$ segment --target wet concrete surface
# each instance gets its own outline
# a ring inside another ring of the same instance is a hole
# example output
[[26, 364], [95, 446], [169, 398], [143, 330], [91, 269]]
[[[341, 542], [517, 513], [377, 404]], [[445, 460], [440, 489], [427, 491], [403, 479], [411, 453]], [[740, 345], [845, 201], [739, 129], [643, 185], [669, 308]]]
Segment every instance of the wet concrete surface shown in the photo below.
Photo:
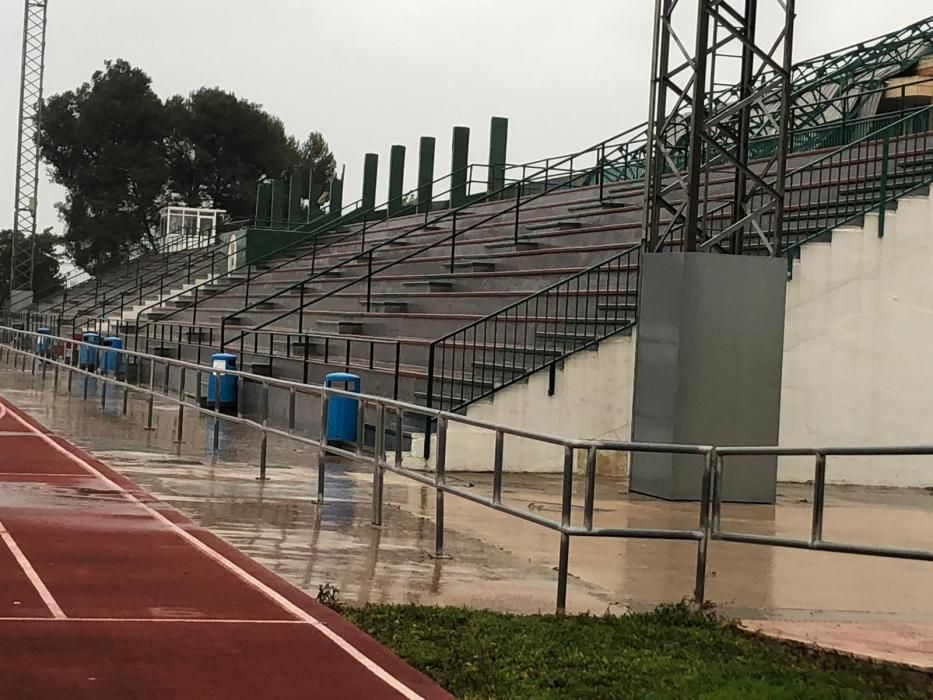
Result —
[[[220, 453], [210, 454], [212, 419], [187, 413], [184, 443], [174, 444], [175, 406], [156, 404], [154, 431], [144, 431], [145, 403], [131, 398], [127, 418], [113, 395], [102, 412], [98, 385], [85, 402], [77, 379], [70, 397], [62, 386], [57, 396], [35, 376], [0, 368], [0, 392], [45, 425], [84, 448], [273, 571], [314, 594], [322, 584], [336, 585], [346, 603], [387, 602], [466, 605], [518, 612], [554, 611], [558, 536], [549, 530], [453, 497], [447, 497], [446, 559], [434, 558], [434, 490], [391, 474], [386, 475], [384, 525], [377, 529], [370, 524], [372, 472], [368, 465], [334, 461], [328, 465], [325, 506], [316, 505], [316, 449], [282, 438], [269, 438], [269, 481], [258, 481], [259, 435], [245, 427], [222, 424]], [[795, 622], [845, 622], [884, 629], [913, 624], [933, 638], [933, 563], [713, 542], [710, 551], [707, 597], [729, 614], [749, 619]], [[568, 608], [572, 611], [640, 610], [691, 595], [697, 545], [684, 542], [577, 538], [571, 542]], [[823, 539], [933, 550], [933, 492], [829, 486]], [[695, 528], [698, 505], [662, 502], [627, 493], [626, 481], [606, 477], [597, 482], [595, 522], [597, 526]], [[725, 505], [722, 520], [725, 529], [807, 538], [810, 526], [810, 487], [780, 483], [777, 506]], [[559, 476], [506, 474], [503, 500], [556, 519], [560, 518]], [[448, 479], [483, 494], [491, 494], [491, 475], [451, 474]], [[575, 483], [575, 524], [582, 519], [582, 482]]]

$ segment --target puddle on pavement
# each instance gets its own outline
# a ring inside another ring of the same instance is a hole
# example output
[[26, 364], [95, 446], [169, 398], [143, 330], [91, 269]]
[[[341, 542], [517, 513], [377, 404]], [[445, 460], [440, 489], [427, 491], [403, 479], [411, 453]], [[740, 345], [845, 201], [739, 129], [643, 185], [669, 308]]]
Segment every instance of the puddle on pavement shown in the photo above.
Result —
[[[174, 444], [175, 409], [158, 405], [154, 431], [143, 431], [145, 403], [131, 398], [127, 418], [111, 406], [102, 414], [99, 400], [39, 390], [40, 379], [6, 369], [0, 370], [0, 392], [49, 428], [71, 440], [275, 572], [314, 595], [322, 584], [337, 585], [346, 603], [389, 602], [468, 605], [520, 612], [553, 611], [559, 538], [551, 531], [451, 496], [446, 499], [447, 559], [434, 559], [434, 490], [387, 473], [383, 527], [370, 525], [372, 472], [368, 465], [335, 461], [327, 467], [325, 506], [315, 504], [317, 454], [314, 447], [274, 437], [269, 440], [269, 481], [258, 481], [259, 435], [241, 426], [222, 424], [219, 454], [211, 455], [212, 419], [188, 416], [183, 445]], [[933, 564], [715, 542], [710, 546], [708, 597], [731, 612], [747, 617], [933, 621]], [[574, 611], [637, 610], [687, 597], [693, 586], [696, 546], [685, 542], [583, 538], [571, 541], [568, 607]], [[835, 540], [933, 549], [933, 494], [921, 491], [829, 487], [825, 520]], [[696, 528], [697, 504], [668, 503], [628, 494], [623, 481], [600, 478], [596, 498], [597, 526]], [[781, 483], [777, 506], [725, 506], [724, 527], [805, 538], [810, 529], [809, 487]], [[560, 513], [559, 476], [506, 474], [503, 499], [552, 517]], [[23, 498], [74, 500], [51, 491], [16, 490], [24, 484], [2, 484], [0, 510]], [[449, 474], [450, 480], [481, 493], [491, 493], [491, 478], [484, 474]], [[574, 521], [582, 519], [581, 501], [575, 498]], [[89, 493], [89, 503], [109, 495]]]

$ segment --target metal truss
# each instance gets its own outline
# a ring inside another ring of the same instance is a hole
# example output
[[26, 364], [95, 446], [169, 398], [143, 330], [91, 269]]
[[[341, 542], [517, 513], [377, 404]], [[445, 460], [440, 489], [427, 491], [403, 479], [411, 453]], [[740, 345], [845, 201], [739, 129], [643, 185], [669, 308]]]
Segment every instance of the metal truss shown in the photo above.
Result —
[[47, 11], [47, 0], [26, 0], [25, 8], [19, 112], [18, 152], [17, 159], [10, 285], [12, 302], [32, 289], [34, 266], [34, 237], [36, 233], [36, 214], [40, 153], [38, 140], [39, 116], [42, 102]]
[[895, 32], [855, 44], [803, 62], [794, 67], [792, 96], [794, 121], [791, 126], [795, 129], [845, 119], [875, 116], [881, 96], [880, 90], [888, 79], [904, 72], [924, 56], [933, 55], [933, 15]]
[[[713, 250], [742, 254], [748, 233], [771, 255], [780, 254], [789, 116], [791, 103], [794, 0], [698, 0], [696, 4], [673, 0], [657, 0], [646, 162], [645, 227], [648, 251], [679, 249], [688, 251]], [[749, 145], [753, 123], [766, 123], [777, 138], [777, 148], [766, 162], [749, 165]], [[768, 33], [758, 23], [759, 5], [778, 9], [781, 21]], [[734, 81], [724, 82], [721, 77], [735, 75]], [[694, 42], [684, 38], [692, 30]]]

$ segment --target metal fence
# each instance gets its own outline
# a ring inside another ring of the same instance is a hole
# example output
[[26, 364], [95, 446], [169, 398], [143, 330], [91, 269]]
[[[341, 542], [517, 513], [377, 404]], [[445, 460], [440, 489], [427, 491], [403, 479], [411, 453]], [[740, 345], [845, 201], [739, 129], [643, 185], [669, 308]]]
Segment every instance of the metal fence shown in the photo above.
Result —
[[[917, 550], [828, 542], [822, 536], [827, 456], [933, 455], [933, 445], [908, 447], [806, 448], [700, 446], [569, 439], [482, 421], [385, 398], [211, 367], [120, 349], [107, 348], [0, 326], [0, 360], [47, 380], [49, 371], [53, 376], [53, 391], [58, 391], [64, 371], [69, 393], [73, 390], [73, 376], [94, 377], [123, 391], [123, 412], [126, 416], [129, 395], [134, 392], [147, 397], [146, 427], [152, 429], [155, 400], [176, 405], [175, 440], [182, 442], [187, 411], [208, 416], [213, 420], [212, 442], [215, 453], [219, 447], [219, 426], [223, 420], [254, 429], [262, 435], [257, 459], [260, 480], [266, 478], [268, 437], [277, 436], [317, 447], [317, 503], [324, 504], [328, 456], [342, 457], [372, 466], [372, 525], [382, 526], [386, 471], [435, 489], [435, 556], [445, 554], [445, 499], [452, 496], [554, 531], [559, 536], [555, 610], [560, 615], [566, 608], [571, 538], [588, 537], [696, 542], [693, 601], [700, 606], [706, 599], [708, 545], [715, 540], [753, 545], [787, 547], [933, 562], [933, 550]], [[599, 454], [606, 452], [683, 454], [701, 457], [705, 462], [696, 528], [601, 528], [593, 524]], [[725, 459], [742, 455], [814, 456], [815, 462], [811, 538], [804, 540], [723, 530], [721, 525], [722, 485]], [[523, 439], [551, 445], [563, 450], [560, 520], [503, 502], [504, 451], [508, 439]], [[446, 469], [448, 434], [453, 423], [487, 431], [495, 438], [490, 461], [493, 479], [491, 491], [484, 495], [448, 482]], [[328, 444], [326, 428], [329, 401], [337, 395], [359, 400], [358, 429], [367, 410], [375, 417], [375, 443], [372, 450], [365, 449], [361, 438], [354, 449]], [[386, 435], [392, 419], [399, 436], [406, 413], [419, 415], [437, 423], [435, 462], [426, 472], [405, 465], [402, 441], [396, 438], [393, 451], [386, 450]], [[220, 391], [214, 391], [215, 404], [203, 405], [203, 381], [213, 375], [217, 387], [225, 375], [260, 385], [263, 399], [259, 420], [222, 413], [219, 404]], [[136, 382], [83, 369], [66, 360], [81, 346], [99, 352], [117, 352], [127, 366], [135, 366], [144, 376]], [[321, 428], [317, 439], [295, 433], [295, 395], [310, 395], [319, 401]], [[269, 425], [269, 391], [274, 388], [288, 392], [291, 399], [287, 430]], [[585, 451], [582, 522], [573, 524], [575, 452]], [[186, 393], [186, 376], [195, 380], [196, 391], [194, 403]], [[168, 391], [173, 375], [179, 380], [177, 392]], [[103, 390], [99, 399], [105, 409], [108, 392]], [[88, 400], [88, 381], [83, 382], [83, 397]]]

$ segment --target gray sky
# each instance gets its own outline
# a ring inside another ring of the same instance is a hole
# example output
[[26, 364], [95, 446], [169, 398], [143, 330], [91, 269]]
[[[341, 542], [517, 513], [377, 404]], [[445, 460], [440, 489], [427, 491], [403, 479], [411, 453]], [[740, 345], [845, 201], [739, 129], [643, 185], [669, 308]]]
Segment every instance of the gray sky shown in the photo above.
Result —
[[[471, 126], [471, 161], [485, 161], [490, 115], [510, 118], [509, 161], [518, 162], [574, 151], [646, 120], [652, 0], [290, 0], [50, 0], [45, 95], [76, 87], [108, 58], [124, 58], [148, 72], [162, 98], [206, 86], [219, 86], [258, 103], [282, 118], [289, 132], [302, 136], [312, 129], [322, 131], [348, 175], [347, 202], [357, 196], [364, 152], [380, 153], [379, 201], [385, 199], [388, 148], [396, 142], [408, 146], [408, 183], [413, 183], [417, 141], [422, 134], [438, 137], [437, 175], [449, 171], [449, 140], [452, 125]], [[896, 29], [923, 18], [929, 10], [921, 0], [798, 0], [795, 55], [799, 60]], [[16, 127], [23, 0], [2, 0], [0, 7], [0, 228], [11, 226], [15, 167]], [[53, 205], [63, 194], [42, 175], [39, 227], [59, 226]]]

